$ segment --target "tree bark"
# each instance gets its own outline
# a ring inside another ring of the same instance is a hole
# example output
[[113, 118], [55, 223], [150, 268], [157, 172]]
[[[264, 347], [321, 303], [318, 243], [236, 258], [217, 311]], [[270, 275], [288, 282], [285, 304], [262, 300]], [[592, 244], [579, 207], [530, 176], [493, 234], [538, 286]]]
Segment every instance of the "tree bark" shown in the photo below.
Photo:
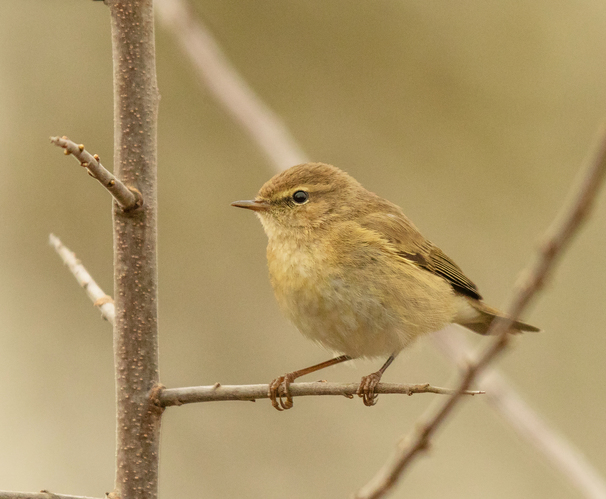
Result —
[[117, 417], [117, 442], [115, 495], [122, 499], [141, 498], [157, 498], [158, 472], [158, 456], [161, 410], [151, 395], [158, 382], [157, 264], [156, 260], [157, 212], [157, 118], [159, 97], [156, 78], [153, 7], [153, 0], [105, 0], [110, 9], [112, 36], [114, 88], [114, 174], [127, 186], [138, 190], [142, 197], [142, 207], [125, 212], [115, 201], [113, 209], [114, 247], [114, 293], [116, 316], [114, 331], [114, 351], [116, 375]]

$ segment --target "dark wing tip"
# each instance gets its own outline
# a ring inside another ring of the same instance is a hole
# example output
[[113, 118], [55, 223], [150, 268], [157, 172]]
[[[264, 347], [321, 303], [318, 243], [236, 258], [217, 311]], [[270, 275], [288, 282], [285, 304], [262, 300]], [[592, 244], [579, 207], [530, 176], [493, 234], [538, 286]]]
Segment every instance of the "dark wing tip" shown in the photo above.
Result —
[[479, 293], [476, 285], [464, 275], [461, 269], [437, 247], [433, 247], [427, 256], [420, 253], [411, 253], [401, 252], [400, 255], [404, 258], [417, 264], [424, 269], [442, 277], [447, 280], [452, 287], [458, 292], [465, 295], [478, 300], [483, 299]]

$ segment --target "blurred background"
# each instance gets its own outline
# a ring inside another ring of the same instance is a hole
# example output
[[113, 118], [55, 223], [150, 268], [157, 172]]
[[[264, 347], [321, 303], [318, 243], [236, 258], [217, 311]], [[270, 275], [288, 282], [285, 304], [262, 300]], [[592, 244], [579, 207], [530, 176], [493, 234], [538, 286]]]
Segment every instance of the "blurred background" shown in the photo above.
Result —
[[[422, 231], [460, 265], [492, 305], [503, 305], [521, 268], [529, 261], [540, 237], [562, 205], [606, 115], [606, 6], [600, 1], [443, 2], [439, 1], [197, 0], [192, 5], [246, 80], [283, 120], [311, 158], [344, 168], [371, 190], [400, 205]], [[100, 497], [113, 487], [114, 443], [114, 391], [111, 330], [46, 241], [51, 231], [73, 250], [107, 294], [112, 294], [111, 197], [73, 161], [48, 142], [49, 135], [67, 135], [112, 167], [113, 117], [109, 13], [103, 3], [80, 0], [3, 0], [0, 18], [0, 253], [0, 489], [56, 492]], [[161, 380], [168, 387], [208, 384], [264, 383], [283, 373], [326, 360], [331, 355], [302, 337], [279, 313], [267, 276], [264, 232], [253, 214], [229, 207], [231, 200], [251, 198], [274, 171], [267, 158], [206, 90], [170, 33], [157, 26], [157, 68], [161, 95], [159, 131], [159, 239]], [[295, 399], [294, 410], [278, 414], [267, 401], [196, 404], [167, 410], [163, 419], [160, 497], [257, 498], [348, 497], [371, 477], [437, 395], [385, 396], [370, 410], [359, 401], [332, 397]], [[606, 202], [602, 192], [596, 211], [525, 318], [545, 331], [519, 338], [499, 365], [526, 400], [606, 475], [605, 374], [606, 328]], [[439, 435], [429, 455], [414, 465], [392, 497], [582, 498], [497, 416], [480, 396], [465, 401]], [[455, 369], [423, 338], [388, 369], [385, 381], [452, 385]], [[322, 372], [317, 378], [353, 382], [378, 368], [382, 361], [361, 361]], [[487, 340], [468, 332], [467, 338], [481, 347]]]

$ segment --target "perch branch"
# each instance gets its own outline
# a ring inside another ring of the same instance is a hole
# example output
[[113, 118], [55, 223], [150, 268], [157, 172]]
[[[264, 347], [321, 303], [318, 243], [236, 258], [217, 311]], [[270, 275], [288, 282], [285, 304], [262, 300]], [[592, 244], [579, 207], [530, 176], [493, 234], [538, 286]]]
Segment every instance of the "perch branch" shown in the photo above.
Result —
[[82, 144], [79, 145], [65, 137], [51, 137], [50, 141], [57, 146], [63, 148], [66, 154], [72, 154], [79, 162], [81, 166], [85, 167], [91, 176], [99, 181], [110, 193], [123, 210], [128, 211], [140, 207], [142, 203], [142, 198], [140, 192], [135, 189], [129, 188], [105, 168], [101, 163], [98, 155], [92, 155], [86, 150]]
[[510, 305], [507, 309], [508, 319], [494, 321], [488, 333], [496, 336], [495, 340], [467, 369], [455, 394], [450, 397], [435, 414], [423, 421], [406, 441], [400, 445], [394, 456], [378, 472], [373, 479], [356, 494], [356, 499], [377, 499], [384, 496], [395, 484], [414, 459], [429, 447], [431, 438], [461, 399], [462, 393], [467, 390], [488, 364], [504, 350], [508, 343], [508, 332], [512, 322], [518, 319], [537, 291], [541, 289], [552, 270], [557, 258], [568, 244], [590, 211], [606, 171], [606, 134], [602, 132], [597, 153], [588, 170], [584, 173], [573, 202], [554, 223], [548, 231], [538, 251], [535, 261], [528, 266], [517, 285]]
[[229, 61], [204, 25], [196, 17], [189, 4], [182, 0], [155, 0], [160, 22], [175, 36], [181, 48], [190, 60], [202, 81], [238, 124], [239, 123], [259, 146], [272, 163], [278, 172], [290, 166], [306, 162], [306, 155], [296, 142], [279, 116], [265, 104], [239, 74]]
[[[238, 400], [247, 401], [268, 398], [268, 384], [246, 385], [222, 385], [218, 383], [211, 386], [202, 386], [179, 388], [163, 389], [158, 396], [160, 404], [165, 407], [169, 406], [200, 402]], [[307, 382], [309, 383], [297, 383], [290, 385], [291, 396], [334, 395], [341, 395], [349, 398], [355, 395], [359, 387], [359, 383]], [[410, 395], [420, 393], [453, 394], [455, 390], [431, 386], [427, 384], [407, 385], [403, 384], [381, 383], [375, 389], [376, 393], [387, 394], [403, 394]], [[485, 393], [480, 391], [466, 391], [466, 395], [475, 395]]]
[[99, 308], [103, 317], [113, 325], [115, 321], [115, 308], [112, 299], [102, 291], [82, 264], [76, 257], [74, 253], [65, 246], [56, 235], [50, 234], [49, 241], [61, 258], [64, 263], [69, 269], [80, 285], [84, 290], [95, 306]]

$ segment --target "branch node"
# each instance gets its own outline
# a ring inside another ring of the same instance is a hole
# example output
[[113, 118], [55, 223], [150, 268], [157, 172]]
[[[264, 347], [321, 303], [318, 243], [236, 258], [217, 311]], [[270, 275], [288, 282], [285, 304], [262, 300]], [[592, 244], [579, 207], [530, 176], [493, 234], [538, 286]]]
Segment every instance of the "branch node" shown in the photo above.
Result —
[[151, 389], [148, 396], [151, 405], [162, 412], [164, 411], [164, 407], [161, 402], [161, 395], [163, 391], [166, 387], [160, 383], [156, 383]]
[[113, 299], [109, 296], [105, 295], [95, 300], [93, 304], [96, 307], [100, 307], [105, 304], [109, 303], [113, 304], [114, 303]]
[[[134, 198], [134, 204], [128, 208], [124, 207], [123, 208], [124, 211], [127, 212], [133, 211], [138, 209], [142, 207], [143, 205], [143, 198], [141, 192], [136, 188], [132, 187], [128, 187], [126, 188], [130, 191]], [[114, 186], [112, 183], [112, 187]]]

